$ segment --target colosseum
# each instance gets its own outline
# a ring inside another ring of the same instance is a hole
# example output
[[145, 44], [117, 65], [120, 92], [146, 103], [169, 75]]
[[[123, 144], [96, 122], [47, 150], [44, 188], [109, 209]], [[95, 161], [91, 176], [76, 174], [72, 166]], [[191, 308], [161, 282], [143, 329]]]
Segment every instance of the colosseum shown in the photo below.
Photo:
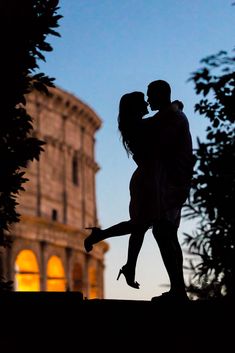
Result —
[[105, 254], [108, 250], [108, 245], [105, 241], [100, 243], [88, 254], [84, 251], [83, 242], [88, 233], [85, 228], [91, 226], [98, 226], [96, 199], [96, 173], [100, 169], [95, 159], [95, 134], [101, 126], [101, 120], [93, 110], [86, 104], [73, 95], [55, 86], [49, 90], [50, 94], [47, 96], [37, 92], [30, 93], [27, 98], [27, 111], [33, 117], [34, 135], [46, 143], [38, 161], [30, 162], [26, 169], [25, 176], [29, 179], [24, 185], [25, 191], [22, 191], [18, 199], [18, 210], [21, 216], [20, 221], [10, 230], [13, 241], [11, 247], [4, 250], [2, 254], [2, 261], [3, 274], [6, 280], [14, 280], [14, 291], [80, 291], [86, 299], [104, 298], [104, 284]]

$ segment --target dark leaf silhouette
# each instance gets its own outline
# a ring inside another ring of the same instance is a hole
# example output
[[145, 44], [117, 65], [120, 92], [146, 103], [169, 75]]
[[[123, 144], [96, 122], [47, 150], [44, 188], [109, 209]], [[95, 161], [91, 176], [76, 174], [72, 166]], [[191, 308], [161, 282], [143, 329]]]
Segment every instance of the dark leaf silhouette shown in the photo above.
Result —
[[[1, 94], [0, 145], [0, 161], [1, 165], [0, 176], [0, 246], [10, 246], [11, 240], [8, 235], [11, 225], [20, 220], [20, 215], [16, 210], [18, 193], [24, 190], [24, 185], [28, 180], [25, 176], [25, 169], [29, 161], [38, 160], [46, 142], [40, 140], [34, 136], [33, 125], [33, 118], [27, 113], [26, 104], [26, 97], [32, 90], [36, 89], [47, 94], [48, 90], [47, 87], [53, 86], [54, 78], [48, 77], [47, 74], [34, 72], [39, 68], [37, 61], [41, 60], [45, 61], [45, 57], [43, 53], [51, 51], [54, 48], [46, 41], [47, 35], [61, 36], [54, 29], [59, 26], [58, 21], [62, 16], [57, 14], [59, 0], [43, 0], [19, 1], [14, 0], [6, 2], [1, 2], [0, 6], [1, 45], [1, 78], [3, 90]], [[0, 290], [9, 290], [12, 284], [0, 280]]]
[[[209, 56], [201, 61], [205, 67], [192, 74], [190, 79], [194, 84], [196, 93], [205, 97], [211, 92], [210, 98], [200, 100], [195, 106], [195, 111], [209, 120], [207, 141], [203, 142], [197, 139], [198, 146], [195, 150], [196, 162], [192, 185], [192, 190], [189, 200], [184, 209], [184, 217], [189, 219], [196, 218], [198, 221], [196, 229], [193, 234], [184, 234], [184, 244], [191, 255], [196, 256], [195, 261], [190, 260], [189, 267], [193, 274], [188, 287], [188, 291], [197, 296], [203, 298], [219, 297], [225, 295], [234, 296], [235, 292], [235, 126], [234, 122], [235, 110], [235, 57], [222, 50], [218, 54]], [[211, 74], [215, 70], [217, 74]]]

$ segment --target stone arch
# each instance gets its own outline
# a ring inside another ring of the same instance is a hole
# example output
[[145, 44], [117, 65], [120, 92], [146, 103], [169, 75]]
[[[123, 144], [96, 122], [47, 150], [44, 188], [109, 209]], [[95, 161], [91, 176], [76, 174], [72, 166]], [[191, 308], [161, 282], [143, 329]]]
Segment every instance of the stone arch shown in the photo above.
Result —
[[38, 262], [35, 253], [30, 249], [24, 249], [20, 251], [16, 257], [14, 265], [15, 275], [15, 282], [14, 280], [15, 291], [40, 291], [40, 275]]
[[47, 271], [46, 290], [49, 291], [61, 292], [66, 291], [66, 280], [64, 267], [62, 261], [59, 256], [53, 255], [48, 259], [47, 266]]

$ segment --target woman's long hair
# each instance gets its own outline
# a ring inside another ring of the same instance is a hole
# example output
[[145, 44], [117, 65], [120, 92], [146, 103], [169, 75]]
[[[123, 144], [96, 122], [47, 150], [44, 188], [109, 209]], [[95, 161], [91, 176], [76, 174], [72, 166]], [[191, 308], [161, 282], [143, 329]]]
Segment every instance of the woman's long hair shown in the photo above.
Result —
[[136, 91], [134, 92], [128, 93], [122, 96], [120, 100], [119, 106], [118, 123], [118, 128], [120, 132], [122, 140], [123, 145], [128, 155], [133, 155], [135, 151], [137, 138], [136, 140], [137, 127], [140, 115], [140, 103], [142, 103], [144, 99], [144, 93]]

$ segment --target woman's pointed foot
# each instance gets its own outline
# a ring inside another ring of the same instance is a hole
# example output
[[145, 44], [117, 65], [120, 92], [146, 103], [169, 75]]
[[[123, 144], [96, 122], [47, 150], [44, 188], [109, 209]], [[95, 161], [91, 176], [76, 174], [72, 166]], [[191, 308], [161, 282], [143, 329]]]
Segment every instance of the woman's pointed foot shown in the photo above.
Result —
[[136, 281], [134, 281], [134, 271], [130, 270], [125, 264], [119, 271], [119, 273], [117, 277], [117, 281], [122, 273], [123, 274], [126, 280], [126, 283], [133, 288], [138, 289], [139, 289], [140, 284]]
[[93, 249], [93, 245], [101, 240], [102, 240], [100, 236], [100, 235], [102, 231], [100, 228], [96, 227], [88, 227], [84, 229], [90, 229], [92, 230], [90, 235], [84, 240], [84, 247], [87, 252], [89, 252]]

